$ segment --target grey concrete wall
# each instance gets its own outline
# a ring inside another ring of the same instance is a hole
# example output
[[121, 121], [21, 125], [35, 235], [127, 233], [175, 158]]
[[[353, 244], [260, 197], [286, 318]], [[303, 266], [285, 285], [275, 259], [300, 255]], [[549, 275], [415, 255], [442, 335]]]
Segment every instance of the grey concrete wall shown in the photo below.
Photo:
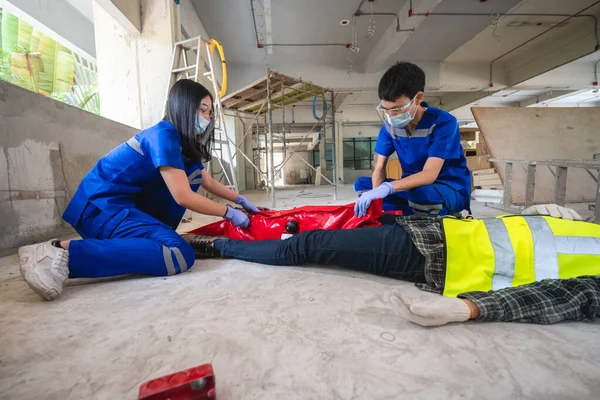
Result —
[[4, 82], [0, 81], [0, 251], [52, 237], [68, 230], [69, 226], [63, 223], [61, 217], [66, 205], [84, 176], [103, 155], [135, 134], [137, 130]]

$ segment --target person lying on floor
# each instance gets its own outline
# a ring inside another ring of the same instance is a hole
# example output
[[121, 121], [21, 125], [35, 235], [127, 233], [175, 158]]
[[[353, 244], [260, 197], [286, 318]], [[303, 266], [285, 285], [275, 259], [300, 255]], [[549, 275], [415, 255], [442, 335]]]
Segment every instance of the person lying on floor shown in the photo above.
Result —
[[198, 258], [213, 257], [230, 258], [272, 265], [296, 265], [309, 264], [332, 265], [415, 283], [419, 289], [437, 294], [425, 300], [416, 299], [410, 287], [390, 296], [391, 305], [407, 319], [420, 325], [431, 326], [474, 319], [478, 321], [509, 321], [548, 324], [566, 320], [586, 320], [600, 315], [600, 225], [575, 220], [581, 218], [575, 211], [554, 205], [540, 205], [525, 209], [522, 215], [480, 220], [416, 216], [394, 217], [393, 223], [377, 227], [331, 231], [319, 230], [303, 232], [285, 240], [260, 241], [248, 242], [188, 234], [183, 237], [190, 242]]
[[64, 213], [63, 219], [72, 225], [83, 240], [63, 241], [53, 240], [48, 242], [19, 248], [19, 256], [21, 273], [29, 285], [38, 295], [47, 300], [55, 299], [61, 292], [66, 278], [95, 278], [137, 273], [159, 276], [173, 275], [188, 270], [196, 260], [191, 246], [175, 231], [187, 209], [203, 214], [222, 217], [241, 227], [248, 227], [249, 217], [243, 212], [215, 202], [197, 193], [200, 186], [212, 194], [240, 205], [249, 212], [258, 211], [256, 207], [245, 198], [211, 177], [202, 164], [211, 160], [210, 150], [214, 130], [213, 97], [205, 87], [195, 81], [184, 79], [175, 83], [169, 92], [165, 118], [156, 125], [142, 131], [104, 156], [84, 178]]

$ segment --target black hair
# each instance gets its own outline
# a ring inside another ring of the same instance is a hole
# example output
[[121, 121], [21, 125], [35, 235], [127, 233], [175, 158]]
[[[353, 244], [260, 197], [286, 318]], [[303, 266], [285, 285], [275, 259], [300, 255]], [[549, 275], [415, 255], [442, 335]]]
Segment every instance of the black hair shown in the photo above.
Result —
[[402, 61], [396, 63], [385, 72], [379, 83], [378, 90], [378, 95], [381, 100], [393, 102], [403, 96], [405, 96], [411, 99], [415, 97], [419, 91], [424, 91], [425, 87], [425, 74], [421, 68], [414, 64]]
[[199, 161], [206, 162], [212, 160], [211, 151], [214, 131], [212, 122], [203, 135], [210, 135], [208, 139], [203, 142], [200, 136], [195, 133], [195, 126], [196, 116], [202, 99], [209, 95], [212, 105], [213, 97], [206, 87], [199, 83], [188, 79], [181, 79], [176, 82], [170, 90], [167, 98], [166, 113], [164, 119], [172, 124], [180, 134], [182, 142], [182, 153], [185, 159], [197, 162]]

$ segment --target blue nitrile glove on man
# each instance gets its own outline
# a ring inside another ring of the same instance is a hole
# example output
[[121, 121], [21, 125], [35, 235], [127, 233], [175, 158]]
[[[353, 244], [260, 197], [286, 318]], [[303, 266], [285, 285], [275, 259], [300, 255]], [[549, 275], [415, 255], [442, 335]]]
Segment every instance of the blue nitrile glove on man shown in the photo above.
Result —
[[359, 218], [364, 217], [372, 201], [378, 199], [382, 199], [394, 193], [395, 190], [391, 183], [385, 182], [376, 188], [366, 192], [361, 195], [355, 204], [354, 211], [355, 215]]
[[242, 195], [239, 195], [235, 200], [235, 204], [241, 205], [246, 211], [251, 212], [257, 212], [260, 210], [255, 206]]
[[227, 212], [223, 218], [230, 221], [237, 227], [247, 228], [250, 223], [248, 216], [243, 212], [227, 206]]

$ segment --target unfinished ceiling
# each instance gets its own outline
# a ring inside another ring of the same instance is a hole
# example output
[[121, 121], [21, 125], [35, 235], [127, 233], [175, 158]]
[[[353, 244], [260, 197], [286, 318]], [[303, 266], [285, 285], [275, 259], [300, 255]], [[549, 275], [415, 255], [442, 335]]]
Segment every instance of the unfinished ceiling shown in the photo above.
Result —
[[70, 4], [80, 13], [86, 18], [90, 21], [93, 21], [93, 12], [92, 1], [90, 0], [65, 0]]
[[[401, 18], [410, 7], [409, 0], [376, 0], [372, 2], [357, 0], [308, 0], [302, 1], [224, 0], [208, 2], [191, 0], [208, 32], [226, 47], [231, 64], [264, 65], [266, 51], [257, 47], [258, 43], [275, 45], [267, 58], [269, 64], [278, 65], [307, 61], [344, 69], [348, 62], [349, 50], [343, 45], [352, 43], [359, 48], [358, 53], [352, 55], [356, 71], [360, 72], [362, 64], [377, 50], [376, 45], [382, 41], [389, 41], [387, 31], [397, 25], [396, 13]], [[419, 63], [448, 61], [457, 62], [490, 61], [573, 14], [594, 3], [589, 0], [490, 0], [483, 2], [472, 0], [446, 0], [422, 1], [414, 0], [413, 5], [413, 18], [399, 19], [402, 30], [415, 28], [414, 32], [400, 32], [398, 36], [405, 36], [401, 45], [387, 56], [381, 69], [392, 62], [403, 59]], [[589, 29], [594, 30], [591, 19], [580, 16], [560, 25], [554, 34], [561, 36], [560, 30], [572, 25], [588, 23]], [[364, 15], [356, 17], [356, 40], [352, 36], [352, 20], [359, 7]], [[508, 13], [545, 14], [541, 16], [504, 16]], [[321, 44], [329, 46], [286, 47], [282, 44], [309, 45]], [[367, 38], [371, 17], [374, 23], [372, 36]], [[346, 27], [339, 24], [345, 19], [351, 21]], [[369, 15], [375, 13], [385, 13], [391, 15]], [[431, 11], [427, 18], [421, 14]], [[598, 12], [597, 8], [584, 13]], [[423, 7], [434, 4], [432, 9]]]
[[[269, 63], [276, 65], [309, 59], [313, 63], [345, 68], [349, 52], [344, 45], [352, 42], [352, 23], [343, 26], [339, 23], [345, 19], [351, 21], [358, 8], [360, 1], [335, 0], [271, 1], [272, 44], [338, 44], [333, 46], [301, 47], [287, 47], [275, 46], [268, 58]], [[227, 0], [213, 1], [191, 0], [202, 22], [209, 33], [223, 44], [228, 52], [228, 61], [234, 64], [250, 64], [262, 66], [265, 61], [265, 51], [257, 48], [257, 36], [261, 43], [266, 44], [264, 4], [264, 0]], [[394, 16], [373, 16], [376, 26], [374, 35], [368, 41], [365, 37], [369, 23], [369, 16], [357, 17], [356, 28], [360, 46], [355, 58], [357, 63], [363, 61], [375, 44], [380, 40], [385, 29], [394, 21]], [[397, 13], [403, 0], [377, 0], [373, 5], [374, 12]], [[370, 12], [370, 4], [366, 3], [361, 7], [364, 12]], [[253, 27], [256, 19], [258, 35]], [[254, 8], [254, 19], [251, 4]]]
[[[427, 92], [432, 102], [441, 104], [450, 111], [476, 102], [500, 90], [513, 90], [512, 104], [517, 96], [515, 90], [543, 91], [548, 87], [562, 86], [563, 91], [583, 90], [574, 73], [561, 75], [565, 83], [551, 78], [551, 70], [573, 64], [598, 50], [597, 18], [600, 13], [600, 2], [592, 0], [405, 0], [350, 0], [301, 0], [226, 0], [206, 2], [191, 0], [208, 33], [224, 45], [234, 81], [232, 91], [259, 78], [266, 64], [278, 71], [339, 90], [374, 90], [383, 70], [397, 60], [408, 60], [421, 66], [427, 74]], [[355, 36], [353, 39], [353, 17], [360, 8], [361, 15], [356, 17]], [[591, 71], [593, 61], [587, 58], [584, 69]], [[590, 90], [593, 79], [586, 73], [586, 84]], [[522, 92], [520, 96], [537, 96], [537, 92]], [[340, 20], [350, 20], [349, 25], [341, 26]], [[505, 92], [493, 96], [504, 99]], [[351, 43], [356, 51], [345, 48]], [[277, 46], [291, 44], [303, 46]]]
[[[456, 50], [468, 42], [475, 36], [495, 22], [498, 17], [497, 14], [507, 13], [522, 0], [492, 0], [485, 2], [470, 0], [452, 0], [450, 1], [443, 1], [432, 11], [434, 15], [430, 15], [388, 61], [388, 65], [397, 60], [417, 60], [423, 62], [429, 62], [442, 61]], [[479, 16], [468, 16], [464, 15], [454, 16], [447, 16], [435, 15], [439, 13], [476, 14], [483, 14]], [[415, 13], [429, 11], [422, 9], [415, 9]]]

